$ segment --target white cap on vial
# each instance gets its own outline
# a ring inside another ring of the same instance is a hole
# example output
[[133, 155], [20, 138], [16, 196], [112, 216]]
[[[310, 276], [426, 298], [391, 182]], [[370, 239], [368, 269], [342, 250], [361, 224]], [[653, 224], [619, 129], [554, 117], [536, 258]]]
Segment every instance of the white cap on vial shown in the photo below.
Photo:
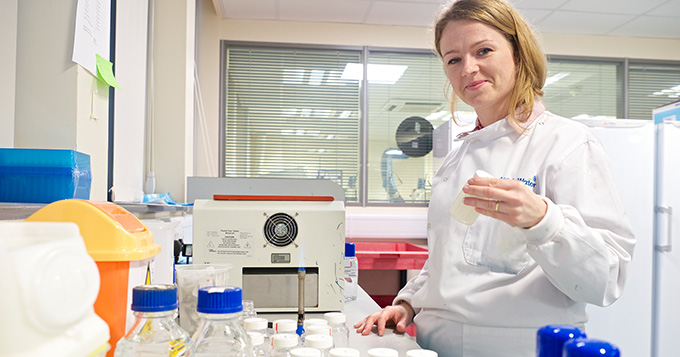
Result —
[[297, 347], [299, 341], [297, 335], [293, 334], [284, 333], [282, 334], [278, 334], [271, 337], [272, 345], [275, 349], [280, 348]]
[[320, 348], [320, 349], [327, 348], [333, 348], [333, 338], [328, 335], [311, 335], [306, 337], [304, 343], [305, 347]]
[[409, 357], [438, 357], [438, 353], [434, 351], [430, 350], [420, 349], [415, 349], [407, 351], [406, 356]]
[[328, 325], [328, 321], [325, 319], [315, 318], [311, 318], [313, 319], [305, 319], [303, 325], [305, 329], [309, 326], [317, 325], [326, 326]]
[[393, 349], [387, 348], [375, 348], [367, 350], [367, 353], [369, 357], [397, 357], [399, 356], [398, 351]]
[[290, 351], [290, 356], [295, 357], [322, 357], [321, 350], [314, 348], [303, 347], [301, 348], [295, 348]]
[[252, 345], [255, 346], [259, 346], [264, 344], [264, 334], [257, 332], [248, 331], [247, 333], [249, 336], [251, 340]]
[[345, 324], [347, 319], [345, 314], [340, 312], [329, 312], [324, 314], [325, 319], [329, 322], [327, 323], [336, 324]]
[[332, 357], [360, 357], [360, 351], [356, 349], [352, 348], [334, 348], [329, 351], [329, 355]]
[[253, 317], [255, 318], [247, 318], [243, 320], [243, 325], [245, 329], [249, 331], [258, 330], [267, 330], [268, 320], [264, 318]]
[[273, 327], [274, 333], [278, 334], [285, 333], [294, 333], [297, 329], [297, 322], [296, 320], [288, 319], [278, 319], [280, 320], [275, 320], [273, 323]]
[[310, 326], [305, 327], [305, 332], [306, 336], [315, 335], [331, 335], [331, 326], [312, 325]]

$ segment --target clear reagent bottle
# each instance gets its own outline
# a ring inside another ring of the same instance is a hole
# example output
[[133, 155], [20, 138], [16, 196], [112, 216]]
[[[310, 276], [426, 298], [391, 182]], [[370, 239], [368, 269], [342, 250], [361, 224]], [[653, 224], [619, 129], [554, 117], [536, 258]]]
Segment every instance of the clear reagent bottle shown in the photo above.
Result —
[[137, 356], [182, 356], [186, 350], [190, 338], [189, 334], [176, 323], [175, 319], [178, 307], [177, 296], [177, 288], [173, 285], [141, 285], [133, 288], [131, 308], [136, 318], [133, 326], [117, 344], [114, 353], [114, 357]]
[[352, 301], [357, 299], [358, 287], [358, 275], [359, 271], [358, 266], [358, 261], [356, 255], [356, 248], [354, 243], [346, 242], [345, 245], [345, 280], [344, 289], [345, 301]]
[[215, 357], [219, 356], [232, 357], [252, 357], [253, 351], [249, 336], [238, 320], [242, 311], [242, 289], [237, 287], [203, 287], [198, 290], [197, 310], [200, 320], [197, 330], [193, 336], [192, 341], [188, 349], [187, 356], [206, 356]]

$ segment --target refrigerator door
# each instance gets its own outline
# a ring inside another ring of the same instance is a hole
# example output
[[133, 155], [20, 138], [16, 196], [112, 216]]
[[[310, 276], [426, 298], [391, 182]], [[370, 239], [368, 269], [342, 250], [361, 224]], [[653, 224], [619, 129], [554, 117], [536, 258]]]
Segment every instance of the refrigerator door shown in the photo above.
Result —
[[653, 114], [656, 128], [655, 209], [654, 233], [655, 237], [654, 268], [653, 343], [652, 356], [676, 356], [680, 350], [680, 309], [677, 305], [680, 298], [680, 164], [677, 157], [680, 152], [680, 101], [654, 110]]
[[652, 298], [652, 269], [653, 247], [653, 188], [654, 126], [651, 121], [617, 119], [615, 120], [579, 120], [590, 127], [600, 140], [609, 157], [616, 186], [637, 239], [637, 242], [623, 295], [609, 307], [587, 306], [589, 321], [585, 326], [588, 337], [604, 340], [617, 345], [626, 356], [648, 356], [651, 349], [651, 332], [652, 316], [651, 312]]

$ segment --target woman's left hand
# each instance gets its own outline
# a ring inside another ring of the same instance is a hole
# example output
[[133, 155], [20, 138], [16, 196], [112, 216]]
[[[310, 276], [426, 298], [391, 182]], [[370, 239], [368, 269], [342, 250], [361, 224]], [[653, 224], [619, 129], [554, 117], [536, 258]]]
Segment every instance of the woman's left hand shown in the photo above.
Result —
[[547, 210], [547, 203], [540, 197], [533, 192], [521, 181], [505, 179], [478, 177], [468, 179], [467, 185], [462, 188], [464, 193], [477, 197], [466, 197], [463, 202], [467, 205], [472, 206], [481, 214], [501, 220], [514, 227], [527, 228], [532, 227], [542, 220]]

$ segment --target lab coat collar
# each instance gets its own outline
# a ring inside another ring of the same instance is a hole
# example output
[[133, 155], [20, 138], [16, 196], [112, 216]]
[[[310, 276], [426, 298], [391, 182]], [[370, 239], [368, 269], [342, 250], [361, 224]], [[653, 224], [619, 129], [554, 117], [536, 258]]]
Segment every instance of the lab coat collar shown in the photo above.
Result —
[[[477, 118], [475, 127], [473, 130], [459, 134], [454, 140], [455, 141], [461, 140], [466, 141], [471, 139], [482, 140], [493, 140], [501, 136], [516, 134], [517, 135], [522, 135], [516, 129], [509, 124], [508, 117], [506, 117], [489, 125], [486, 127], [482, 127], [478, 118]], [[545, 107], [540, 100], [535, 100], [532, 113], [529, 119], [525, 122], [519, 124], [523, 127], [526, 128], [525, 131], [530, 130], [537, 118], [541, 116], [545, 111]]]

